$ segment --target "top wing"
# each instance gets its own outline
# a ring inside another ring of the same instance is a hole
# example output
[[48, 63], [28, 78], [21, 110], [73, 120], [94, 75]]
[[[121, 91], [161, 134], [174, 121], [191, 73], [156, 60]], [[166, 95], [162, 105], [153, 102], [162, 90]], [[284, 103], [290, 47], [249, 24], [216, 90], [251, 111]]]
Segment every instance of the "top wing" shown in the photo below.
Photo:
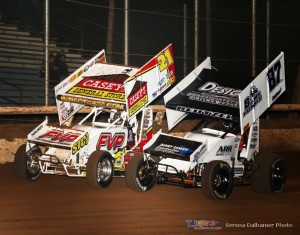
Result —
[[239, 94], [240, 129], [242, 133], [246, 131], [262, 114], [286, 89], [285, 80], [284, 53], [282, 51], [251, 83]]
[[131, 118], [138, 114], [142, 109], [157, 97], [175, 81], [175, 75], [172, 45], [169, 45], [140, 69], [133, 67], [109, 64], [106, 63], [104, 49], [100, 52], [63, 81], [55, 87], [55, 93], [58, 110], [60, 125], [64, 123], [85, 105], [117, 109], [127, 111], [129, 118]]
[[251, 80], [244, 77], [242, 79], [240, 76], [223, 73], [211, 68], [209, 58], [208, 58], [186, 77], [182, 81], [182, 85], [180, 84], [173, 89], [172, 88], [173, 95], [169, 95], [169, 92], [165, 97], [166, 110], [169, 129], [171, 129], [189, 113], [195, 114], [205, 118], [221, 119], [235, 122], [239, 122], [239, 104], [238, 95], [247, 85]]
[[[143, 108], [149, 104], [164, 92], [168, 88], [175, 82], [175, 71], [173, 53], [172, 44], [170, 44], [138, 70], [135, 75], [132, 76], [125, 81], [125, 91], [127, 99], [127, 113], [129, 118], [136, 116]], [[139, 88], [138, 90], [134, 90], [138, 83]]]
[[268, 67], [251, 82], [252, 78], [227, 74], [211, 69], [210, 58], [208, 58], [197, 67], [169, 92], [164, 97], [168, 125], [169, 131], [190, 113], [198, 115], [202, 117], [227, 120], [233, 122], [240, 123], [241, 127], [241, 132], [244, 132], [285, 90], [284, 61], [284, 56], [282, 52]]

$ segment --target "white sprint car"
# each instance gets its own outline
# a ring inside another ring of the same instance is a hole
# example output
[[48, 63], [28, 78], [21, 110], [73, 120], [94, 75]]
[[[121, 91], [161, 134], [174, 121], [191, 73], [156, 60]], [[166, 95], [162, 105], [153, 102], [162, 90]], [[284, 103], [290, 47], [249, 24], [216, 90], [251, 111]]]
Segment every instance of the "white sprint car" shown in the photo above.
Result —
[[[45, 174], [66, 175], [72, 177], [86, 177], [90, 186], [100, 188], [109, 185], [113, 176], [123, 176], [129, 158], [133, 156], [132, 151], [137, 149], [142, 150], [145, 143], [152, 138], [152, 109], [145, 107], [175, 82], [175, 73], [172, 46], [171, 44], [139, 69], [132, 67], [110, 64], [106, 63], [104, 49], [55, 87], [55, 91], [60, 127], [49, 126], [46, 120], [42, 123], [28, 135], [27, 143], [19, 147], [15, 155], [14, 164], [15, 175], [18, 179], [33, 181], [39, 178], [41, 173]], [[70, 127], [63, 126], [84, 106], [93, 106], [91, 112], [77, 124]], [[142, 120], [139, 128], [136, 116], [142, 111]]]
[[[283, 52], [252, 81], [248, 79], [221, 73], [213, 69], [208, 58], [164, 96], [169, 131], [189, 114], [202, 118], [198, 126], [191, 132], [187, 132], [183, 138], [159, 132], [144, 146], [144, 151], [130, 160], [126, 172], [126, 180], [129, 187], [135, 191], [148, 191], [156, 182], [180, 185], [187, 187], [202, 187], [203, 194], [211, 199], [224, 199], [229, 197], [235, 183], [243, 184], [252, 181], [253, 191], [276, 193], [280, 192], [284, 189], [286, 175], [284, 162], [280, 155], [268, 153], [259, 153], [259, 117], [285, 90], [284, 55]], [[207, 124], [212, 125], [212, 121], [216, 124], [214, 128], [207, 128]]]

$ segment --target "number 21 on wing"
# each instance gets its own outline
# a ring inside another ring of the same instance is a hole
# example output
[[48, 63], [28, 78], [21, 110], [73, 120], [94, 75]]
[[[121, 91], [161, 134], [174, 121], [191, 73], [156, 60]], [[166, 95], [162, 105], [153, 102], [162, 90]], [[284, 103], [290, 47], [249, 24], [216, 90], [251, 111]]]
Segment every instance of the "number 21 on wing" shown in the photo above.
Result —
[[159, 55], [157, 59], [159, 64], [159, 68], [161, 72], [162, 71], [164, 70], [170, 65], [174, 62], [173, 59], [173, 58], [169, 49], [170, 48], [166, 49], [163, 53]]

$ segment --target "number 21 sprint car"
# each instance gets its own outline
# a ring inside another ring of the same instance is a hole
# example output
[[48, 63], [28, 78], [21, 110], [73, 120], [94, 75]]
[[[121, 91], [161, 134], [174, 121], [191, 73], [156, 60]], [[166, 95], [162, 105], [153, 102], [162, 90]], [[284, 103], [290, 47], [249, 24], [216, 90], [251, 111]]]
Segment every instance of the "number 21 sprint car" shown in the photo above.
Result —
[[[171, 44], [139, 69], [132, 67], [108, 64], [106, 62], [104, 49], [55, 87], [55, 93], [58, 111], [60, 126], [71, 120], [75, 113], [85, 106], [93, 106], [92, 111], [78, 124], [71, 127], [56, 127], [48, 126], [46, 120], [28, 135], [27, 143], [19, 147], [15, 155], [14, 164], [15, 175], [18, 179], [33, 181], [37, 179], [41, 173], [48, 174], [67, 175], [73, 177], [86, 177], [89, 185], [95, 188], [105, 187], [112, 181], [112, 177], [123, 175], [129, 158], [134, 154], [128, 150], [142, 150], [143, 146], [152, 136], [152, 109], [145, 107], [175, 82], [175, 74], [172, 46]], [[136, 115], [142, 111], [141, 127], [139, 133]]]
[[[278, 154], [259, 153], [259, 117], [285, 90], [284, 55], [282, 52], [275, 60], [252, 81], [245, 78], [241, 79], [237, 76], [231, 76], [212, 69], [209, 57], [164, 96], [169, 131], [189, 114], [202, 117], [201, 124], [182, 138], [158, 132], [153, 137], [144, 147], [144, 152], [131, 159], [126, 170], [126, 178], [127, 184], [133, 191], [147, 191], [157, 182], [196, 187], [201, 187], [205, 196], [215, 200], [228, 198], [232, 191], [234, 182], [242, 184], [247, 183], [251, 180], [254, 191], [266, 193], [277, 193], [283, 190], [285, 183], [285, 167], [283, 159]], [[220, 124], [220, 129], [203, 128], [200, 132], [196, 129], [201, 126], [206, 127], [205, 123], [211, 123], [211, 119]]]

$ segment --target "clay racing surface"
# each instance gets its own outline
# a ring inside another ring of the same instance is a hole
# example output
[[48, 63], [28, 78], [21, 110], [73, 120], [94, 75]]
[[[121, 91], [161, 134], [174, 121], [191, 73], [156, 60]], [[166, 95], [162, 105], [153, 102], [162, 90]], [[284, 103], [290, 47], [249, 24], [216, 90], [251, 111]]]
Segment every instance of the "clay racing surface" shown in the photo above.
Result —
[[[218, 202], [205, 199], [200, 188], [185, 188], [169, 185], [157, 185], [150, 191], [146, 193], [135, 193], [128, 189], [124, 178], [115, 178], [109, 188], [98, 190], [91, 189], [84, 178], [71, 178], [64, 176], [53, 176], [43, 175], [35, 182], [21, 182], [15, 179], [13, 172], [13, 166], [11, 162], [0, 165], [0, 188], [1, 192], [0, 211], [0, 234], [100, 234], [266, 234], [300, 234], [300, 198], [300, 176], [299, 172], [300, 160], [299, 152], [282, 152], [283, 157], [286, 161], [288, 176], [286, 188], [283, 193], [275, 195], [262, 195], [253, 193], [250, 186], [239, 186], [235, 187], [231, 196], [228, 200]], [[27, 126], [8, 126], [0, 128], [1, 138], [11, 145], [1, 145], [1, 155], [6, 153], [9, 155], [13, 152], [12, 148], [17, 148], [26, 136], [37, 124]], [[210, 231], [187, 228], [187, 220], [196, 220], [200, 223], [207, 221], [215, 221], [220, 223], [217, 230]], [[270, 226], [267, 228], [257, 226]]]

